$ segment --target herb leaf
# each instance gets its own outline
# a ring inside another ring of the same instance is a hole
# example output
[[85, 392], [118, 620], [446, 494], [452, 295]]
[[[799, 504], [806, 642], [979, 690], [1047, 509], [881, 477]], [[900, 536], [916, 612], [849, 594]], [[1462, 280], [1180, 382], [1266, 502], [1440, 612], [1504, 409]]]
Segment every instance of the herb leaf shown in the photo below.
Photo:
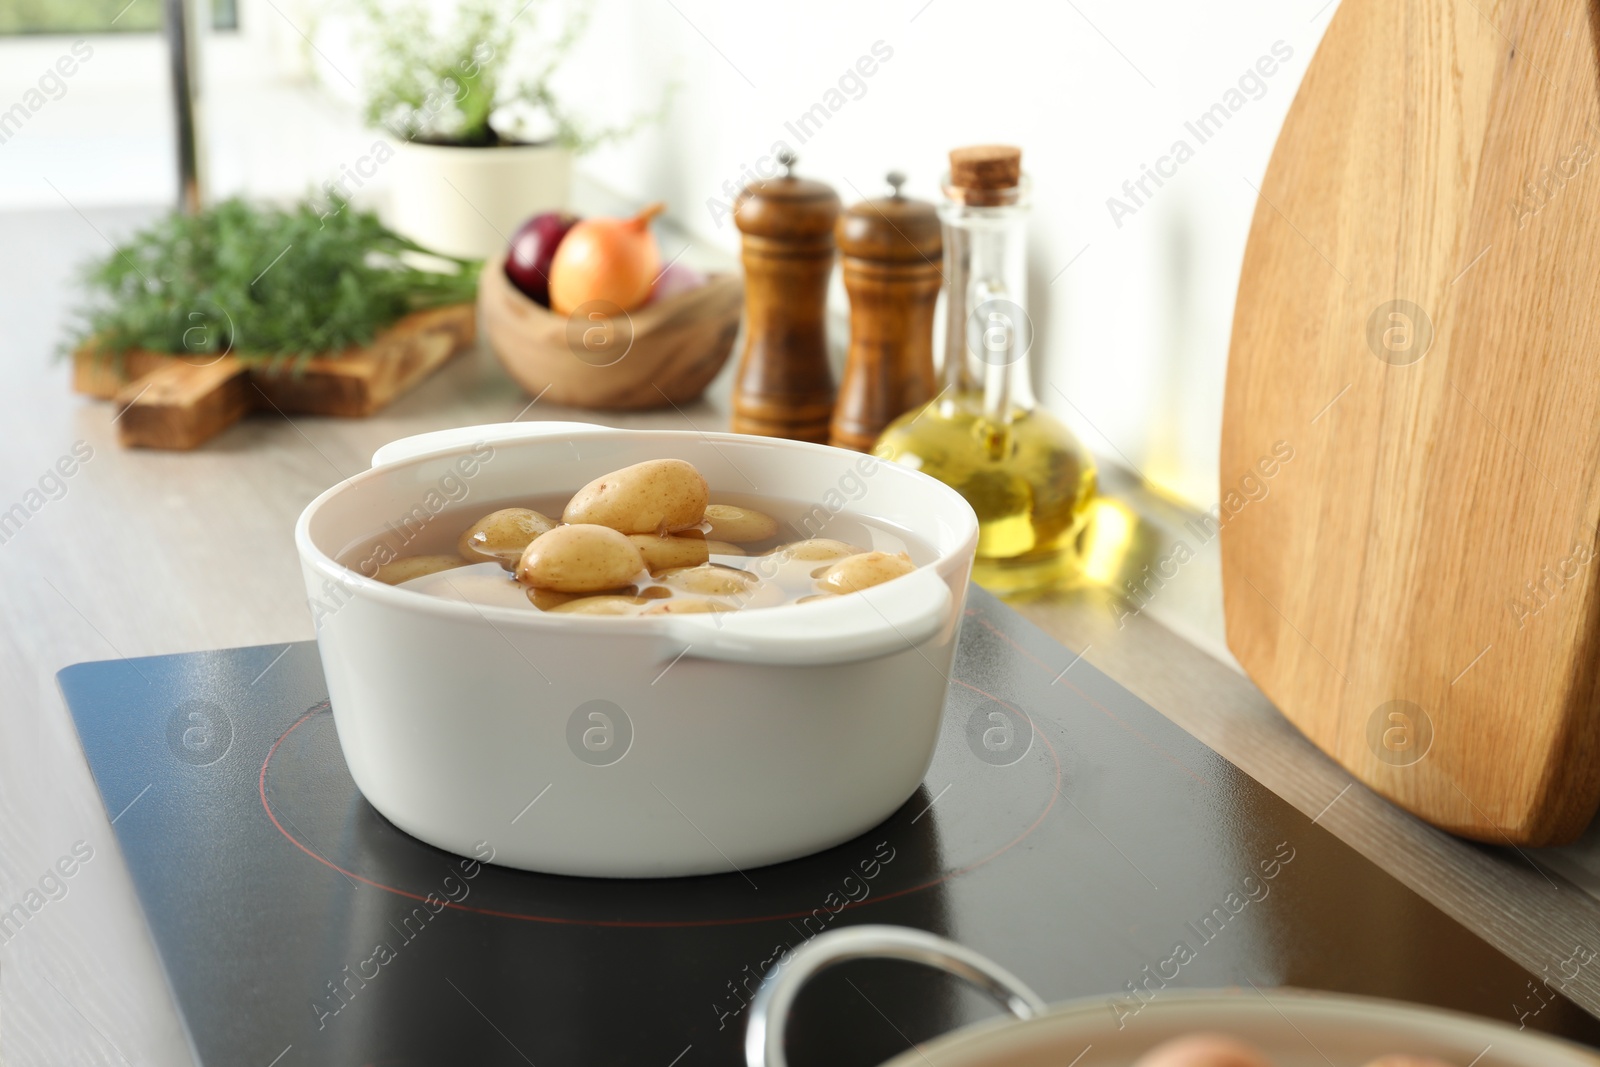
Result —
[[[386, 228], [371, 212], [356, 210], [337, 198], [321, 210], [307, 201], [286, 210], [230, 199], [192, 216], [172, 213], [136, 235], [84, 272], [89, 295], [78, 313], [75, 347], [91, 343], [97, 352], [114, 356], [134, 348], [178, 354], [227, 352], [242, 358], [302, 358], [336, 355], [346, 348], [369, 344], [377, 334], [411, 311], [474, 300], [477, 270], [473, 261], [440, 256]], [[419, 269], [405, 253], [434, 255], [450, 272]]]

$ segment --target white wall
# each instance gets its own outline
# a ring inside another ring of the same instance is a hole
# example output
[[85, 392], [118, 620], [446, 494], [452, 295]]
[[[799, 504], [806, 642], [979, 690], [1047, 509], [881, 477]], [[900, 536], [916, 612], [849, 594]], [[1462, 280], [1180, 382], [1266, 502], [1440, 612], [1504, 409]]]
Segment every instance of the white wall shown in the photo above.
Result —
[[[676, 71], [685, 83], [668, 124], [657, 133], [585, 161], [592, 171], [641, 198], [664, 196], [705, 239], [735, 248], [735, 228], [706, 204], [780, 138], [797, 150], [804, 173], [833, 183], [847, 201], [880, 193], [886, 170], [904, 169], [913, 195], [932, 196], [949, 147], [995, 140], [1020, 144], [1037, 192], [1031, 254], [1039, 395], [1099, 452], [1126, 460], [1195, 501], [1214, 502], [1223, 374], [1237, 276], [1256, 193], [1278, 129], [1333, 8], [1326, 0], [1166, 0], [1137, 4], [1107, 0], [913, 0], [878, 4], [829, 0], [777, 5], [716, 0], [604, 0], [598, 20], [616, 28], [572, 76], [607, 114], [625, 97], [647, 93]], [[894, 53], [806, 144], [786, 129], [879, 41]], [[1133, 213], [1114, 220], [1106, 202], [1182, 139], [1195, 153]], [[1219, 102], [1280, 41], [1272, 75], [1249, 83], [1223, 128], [1203, 144], [1184, 126]], [[607, 79], [586, 79], [589, 62], [610, 67]]]
[[[682, 83], [666, 122], [628, 144], [588, 156], [581, 166], [602, 182], [638, 199], [666, 199], [681, 222], [711, 245], [735, 250], [738, 232], [715, 204], [780, 139], [798, 152], [801, 172], [833, 183], [845, 201], [881, 194], [886, 170], [903, 169], [912, 195], [932, 197], [949, 147], [986, 140], [1020, 144], [1037, 193], [1031, 255], [1037, 386], [1042, 401], [1074, 425], [1097, 452], [1123, 459], [1197, 503], [1214, 501], [1223, 373], [1238, 267], [1258, 185], [1280, 123], [1333, 7], [1324, 0], [1156, 0], [1138, 5], [1112, 0], [815, 0], [771, 4], [727, 0], [598, 0], [591, 33], [561, 77], [569, 99], [593, 119], [621, 119], [656, 102], [670, 81]], [[242, 36], [212, 42], [207, 67], [214, 190], [284, 196], [319, 183], [367, 148], [348, 102], [360, 71], [337, 26], [314, 0], [244, 1]], [[105, 42], [70, 87], [0, 149], [0, 204], [60, 203], [46, 176], [76, 203], [162, 199], [170, 196], [170, 131], [159, 48], [148, 40]], [[0, 110], [9, 105], [63, 45], [47, 39], [0, 43]], [[1159, 189], [1148, 179], [1137, 205], [1122, 190], [1183, 140], [1194, 152]], [[1184, 126], [1218, 103], [1237, 106], [1205, 144]], [[818, 102], [838, 108], [804, 144], [787, 126]], [[845, 74], [876, 47], [891, 55], [856, 85]], [[1253, 70], [1277, 45], [1279, 58], [1266, 78]], [[1135, 210], [1115, 220], [1106, 201], [1115, 195]]]

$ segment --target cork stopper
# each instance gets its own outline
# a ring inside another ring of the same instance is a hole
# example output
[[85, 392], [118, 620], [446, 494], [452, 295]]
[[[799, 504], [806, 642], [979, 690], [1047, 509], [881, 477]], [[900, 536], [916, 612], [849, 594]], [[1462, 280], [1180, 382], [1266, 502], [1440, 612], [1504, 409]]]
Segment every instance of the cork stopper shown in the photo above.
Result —
[[1004, 145], [976, 145], [952, 149], [949, 154], [949, 189], [954, 197], [970, 204], [996, 204], [1008, 202], [1007, 193], [1021, 184], [1021, 148]]

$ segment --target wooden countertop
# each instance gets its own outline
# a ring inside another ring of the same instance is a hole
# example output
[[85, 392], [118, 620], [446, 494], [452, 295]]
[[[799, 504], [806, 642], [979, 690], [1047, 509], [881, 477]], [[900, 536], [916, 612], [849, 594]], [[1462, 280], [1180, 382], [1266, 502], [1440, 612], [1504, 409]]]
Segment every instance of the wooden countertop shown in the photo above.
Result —
[[[78, 211], [63, 209], [0, 216], [9, 254], [0, 265], [0, 319], [6, 344], [0, 368], [0, 513], [24, 501], [29, 515], [19, 530], [0, 529], [0, 833], [0, 912], [21, 901], [78, 841], [94, 854], [15, 934], [0, 933], [0, 1063], [192, 1063], [109, 825], [53, 680], [57, 669], [79, 661], [304, 640], [313, 636], [290, 532], [302, 506], [335, 481], [365, 468], [375, 447], [395, 438], [449, 426], [517, 419], [595, 418], [591, 415], [534, 403], [505, 377], [485, 349], [467, 354], [387, 410], [364, 422], [253, 416], [193, 454], [127, 452], [116, 446], [112, 406], [72, 395], [65, 362], [51, 359], [75, 294], [72, 266], [154, 214], [148, 209]], [[1215, 545], [1199, 546], [1180, 512], [1114, 475], [1106, 480], [1154, 540], [1187, 536], [1197, 555], [1136, 614], [1113, 609], [1104, 589], [1058, 594], [1017, 605], [1023, 613], [1304, 812], [1536, 973], [1570, 956], [1575, 946], [1600, 950], [1600, 903], [1586, 891], [1600, 884], [1600, 842], [1532, 853], [1468, 844], [1429, 828], [1367, 791], [1304, 740], [1229, 662], [1222, 644]], [[604, 421], [667, 428], [725, 429], [726, 372], [706, 400], [691, 407]], [[1600, 1015], [1600, 977], [1585, 969], [1567, 988], [1574, 1000]], [[76, 448], [93, 452], [59, 483], [43, 477]]]

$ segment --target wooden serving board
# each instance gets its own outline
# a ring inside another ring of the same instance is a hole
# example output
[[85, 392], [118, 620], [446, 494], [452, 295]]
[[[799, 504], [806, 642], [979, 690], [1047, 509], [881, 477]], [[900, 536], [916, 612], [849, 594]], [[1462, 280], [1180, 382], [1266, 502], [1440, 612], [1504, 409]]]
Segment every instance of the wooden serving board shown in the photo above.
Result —
[[[1242, 272], [1228, 375], [1221, 464], [1223, 491], [1242, 488], [1221, 529], [1228, 643], [1251, 677], [1303, 732], [1373, 789], [1439, 826], [1487, 842], [1538, 845], [1566, 842], [1582, 832], [1600, 801], [1600, 599], [1596, 589], [1600, 459], [1600, 82], [1594, 11], [1580, 0], [1343, 0], [1291, 109], [1261, 189]], [[1293, 451], [1268, 477], [1259, 463], [1278, 447]]]
[[193, 449], [255, 408], [319, 416], [363, 417], [378, 411], [476, 340], [476, 309], [471, 303], [414, 312], [379, 334], [371, 345], [302, 363], [202, 354], [180, 356], [136, 350], [114, 359], [84, 348], [74, 354], [74, 390], [116, 402], [119, 439], [124, 446], [175, 449]]

